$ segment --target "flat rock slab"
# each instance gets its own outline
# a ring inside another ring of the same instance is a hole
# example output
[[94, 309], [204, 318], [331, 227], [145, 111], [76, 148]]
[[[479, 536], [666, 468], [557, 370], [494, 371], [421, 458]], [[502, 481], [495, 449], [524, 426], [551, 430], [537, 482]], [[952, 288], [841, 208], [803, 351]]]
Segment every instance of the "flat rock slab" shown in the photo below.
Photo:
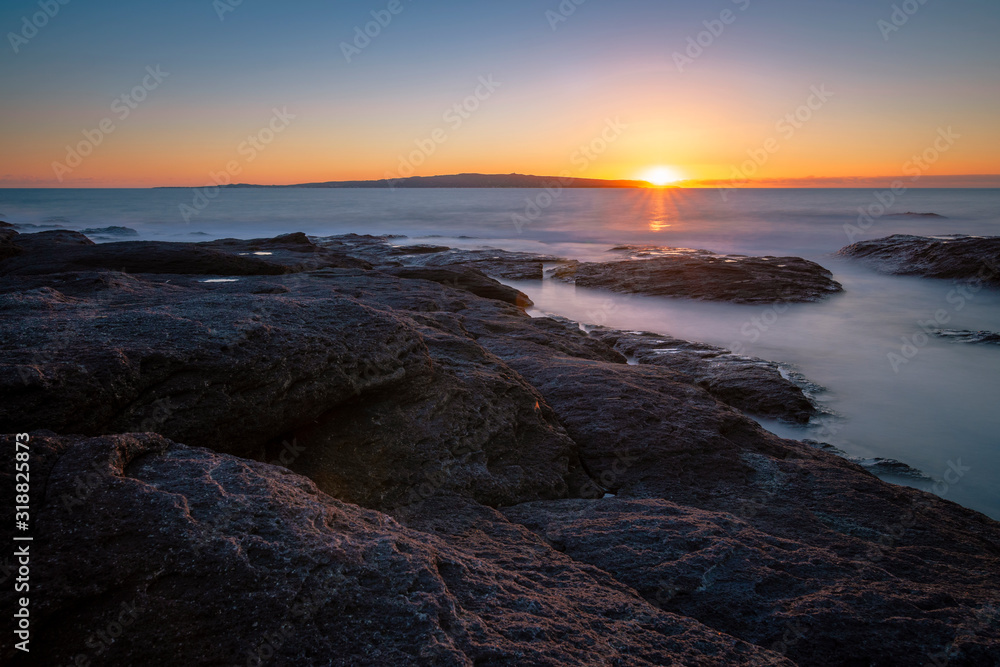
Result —
[[386, 272], [402, 278], [426, 280], [464, 290], [481, 297], [499, 300], [527, 309], [534, 304], [528, 296], [518, 290], [504, 285], [465, 264], [440, 266], [404, 266], [386, 268]]
[[64, 272], [104, 270], [143, 274], [211, 275], [222, 276], [277, 275], [327, 267], [371, 268], [367, 262], [315, 246], [302, 233], [251, 241], [224, 240], [206, 243], [184, 243], [153, 241], [127, 241], [96, 244], [82, 233], [60, 230], [10, 236], [9, 230], [5, 230], [0, 242], [0, 275], [40, 275]]
[[1000, 286], [1000, 237], [989, 237], [956, 235], [936, 237], [928, 237], [909, 235], [895, 235], [887, 237], [855, 243], [838, 251], [838, 255], [863, 261], [883, 274], [910, 275], [941, 279], [966, 280], [995, 287]]
[[[551, 272], [554, 278], [583, 287], [609, 290], [621, 293], [678, 297], [702, 300], [749, 304], [761, 304], [783, 302], [814, 302], [844, 290], [833, 278], [832, 273], [816, 263], [798, 257], [751, 257], [736, 255], [718, 255], [705, 251], [686, 251], [668, 252], [677, 249], [659, 248], [659, 255], [652, 255], [650, 249], [634, 249], [642, 259], [596, 263], [578, 263], [556, 268]], [[617, 250], [629, 250], [628, 246]]]
[[330, 268], [371, 268], [370, 262], [318, 245], [303, 233], [297, 232], [276, 237], [245, 240], [232, 238], [198, 243], [199, 247], [231, 253], [244, 258], [252, 258], [283, 266], [290, 272], [300, 272]]

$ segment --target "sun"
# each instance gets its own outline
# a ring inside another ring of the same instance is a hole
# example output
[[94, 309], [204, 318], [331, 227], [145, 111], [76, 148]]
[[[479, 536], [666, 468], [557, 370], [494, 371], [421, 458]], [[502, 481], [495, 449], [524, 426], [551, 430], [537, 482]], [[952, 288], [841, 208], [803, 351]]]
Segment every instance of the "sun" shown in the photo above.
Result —
[[683, 175], [675, 168], [667, 166], [657, 166], [649, 169], [643, 174], [643, 179], [655, 186], [662, 187], [678, 181], [683, 180]]

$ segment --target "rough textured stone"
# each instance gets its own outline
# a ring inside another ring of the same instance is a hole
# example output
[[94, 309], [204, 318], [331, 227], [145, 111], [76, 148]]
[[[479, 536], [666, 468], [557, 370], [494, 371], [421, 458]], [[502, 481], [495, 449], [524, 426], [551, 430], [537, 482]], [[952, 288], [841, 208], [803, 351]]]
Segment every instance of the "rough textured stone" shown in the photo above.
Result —
[[[314, 245], [301, 233], [276, 238], [247, 241], [225, 240], [198, 244], [152, 241], [129, 241], [95, 244], [82, 233], [58, 230], [19, 235], [14, 242], [22, 251], [19, 256], [0, 263], [0, 275], [38, 275], [75, 271], [110, 270], [141, 274], [214, 275], [221, 276], [278, 275], [323, 267], [370, 267], [367, 263]], [[255, 250], [266, 254], [256, 255]]]
[[200, 283], [196, 278], [159, 279], [108, 273], [75, 273], [24, 279], [20, 277], [0, 280], [0, 331], [0, 396], [6, 408], [0, 417], [0, 430], [47, 428], [70, 433], [98, 434], [134, 430], [155, 430], [181, 440], [247, 456], [259, 456], [266, 443], [298, 425], [310, 422], [338, 404], [410, 374], [429, 373], [429, 360], [418, 335], [399, 318], [303, 282], [297, 296], [247, 294], [265, 279], [219, 284]]
[[335, 250], [317, 245], [303, 233], [297, 232], [271, 238], [264, 238], [245, 240], [232, 238], [198, 243], [197, 246], [234, 254], [240, 257], [249, 257], [286, 267], [291, 272], [311, 271], [326, 268], [371, 268], [370, 263]]
[[544, 263], [565, 263], [564, 259], [554, 256], [522, 252], [515, 252], [492, 248], [464, 249], [454, 249], [443, 246], [415, 245], [400, 245], [392, 243], [399, 237], [379, 236], [364, 236], [352, 234], [318, 239], [316, 243], [368, 260], [373, 264], [382, 266], [465, 267], [477, 270], [491, 277], [515, 280], [542, 280]]
[[[479, 508], [476, 523], [462, 527], [467, 535], [435, 534], [404, 528], [390, 517], [331, 499], [304, 478], [277, 467], [174, 444], [155, 435], [119, 435], [87, 440], [36, 436], [31, 444], [38, 489], [33, 514], [37, 528], [32, 546], [32, 639], [30, 655], [14, 651], [11, 632], [0, 639], [0, 654], [7, 665], [71, 664], [80, 656], [102, 664], [154, 665], [205, 664], [342, 665], [614, 664], [619, 665], [792, 665], [778, 655], [717, 632], [691, 620], [656, 609], [602, 571], [573, 561], [490, 509]], [[0, 594], [4, 609], [12, 609], [13, 590], [7, 586]], [[14, 447], [10, 436], [0, 439], [5, 451]], [[11, 472], [0, 473], [9, 487]]]
[[275, 275], [289, 272], [284, 267], [253, 257], [243, 257], [190, 244], [147, 241], [136, 241], [96, 244], [79, 232], [50, 231], [20, 235], [15, 242], [24, 251], [18, 256], [0, 263], [0, 275], [39, 275], [71, 271], [112, 270], [133, 273], [225, 275]]
[[452, 267], [402, 267], [386, 269], [388, 273], [402, 278], [427, 280], [467, 291], [478, 296], [502, 301], [513, 304], [523, 308], [527, 308], [533, 305], [530, 299], [523, 293], [513, 288], [506, 286], [476, 270], [462, 265], [457, 265]]
[[19, 235], [17, 231], [9, 227], [0, 226], [0, 261], [16, 256], [22, 253], [23, 249], [17, 244], [16, 240]]
[[[781, 664], [854, 665], [985, 664], [998, 662], [995, 592], [1000, 586], [1000, 526], [986, 517], [919, 491], [884, 483], [855, 464], [812, 445], [778, 438], [727, 404], [772, 387], [768, 380], [737, 378], [749, 392], [734, 398], [701, 377], [718, 350], [670, 339], [690, 359], [679, 365], [625, 362], [654, 352], [662, 337], [601, 331], [592, 336], [567, 319], [530, 317], [514, 303], [473, 293], [492, 282], [415, 279], [389, 273], [429, 269], [467, 274], [464, 267], [384, 266], [380, 269], [329, 267], [282, 276], [245, 276], [234, 282], [208, 283], [197, 276], [82, 272], [0, 276], [0, 431], [57, 430], [64, 436], [34, 433], [31, 513], [38, 536], [36, 638], [46, 664], [66, 664], [128, 604], [145, 609], [106, 656], [115, 664], [240, 664], [274, 640], [272, 664], [692, 664]], [[274, 244], [292, 265], [318, 254], [309, 239], [296, 235]], [[86, 237], [60, 231], [45, 241], [55, 257], [91, 246]], [[151, 430], [218, 451], [186, 448], [153, 435], [113, 435]], [[250, 247], [227, 240], [215, 251], [238, 257]], [[231, 452], [285, 467], [236, 459]]]
[[[796, 664], [813, 666], [934, 664], [963, 665], [993, 665], [1000, 656], [1000, 609], [994, 587], [1000, 559], [995, 529], [987, 541], [963, 539], [962, 566], [941, 548], [949, 534], [961, 533], [962, 522], [941, 521], [940, 500], [919, 511], [899, 541], [882, 551], [877, 534], [847, 534], [835, 550], [776, 536], [749, 518], [679, 506], [664, 500], [570, 500], [527, 504], [503, 510], [507, 517], [532, 529], [556, 549], [579, 562], [595, 565], [639, 592], [645, 599], [665, 610], [696, 619], [715, 629], [789, 656]], [[851, 542], [854, 553], [844, 553]], [[934, 545], [929, 536], [943, 540]]]
[[773, 362], [734, 354], [724, 348], [701, 343], [695, 343], [653, 333], [639, 332], [625, 332], [600, 329], [591, 332], [592, 336], [604, 341], [637, 363], [656, 365], [673, 370], [683, 375], [690, 382], [704, 388], [715, 397], [727, 404], [753, 414], [795, 423], [807, 423], [811, 417], [819, 413], [817, 406], [803, 390], [818, 391], [820, 388], [796, 376], [798, 381], [791, 380], [791, 371]]
[[233, 283], [204, 283], [195, 278], [76, 273], [0, 279], [0, 397], [6, 409], [0, 416], [0, 432], [40, 428], [91, 435], [132, 431], [155, 431], [190, 444], [262, 460], [277, 460], [310, 475], [332, 494], [376, 508], [420, 500], [419, 490], [460, 492], [494, 505], [565, 495], [583, 482], [569, 439], [541, 396], [503, 362], [477, 345], [447, 311], [465, 309], [468, 302], [519, 314], [522, 322], [532, 322], [518, 308], [430, 282], [355, 270], [333, 269], [281, 278], [247, 277]]
[[650, 258], [598, 263], [575, 263], [554, 269], [552, 275], [557, 279], [584, 287], [610, 290], [622, 293], [677, 297], [737, 303], [813, 302], [844, 290], [830, 272], [816, 263], [798, 257], [750, 257], [739, 255], [719, 255], [706, 251], [684, 251], [661, 247], [654, 257], [649, 251], [639, 254]]
[[983, 237], [958, 235], [935, 237], [925, 237], [909, 235], [894, 235], [888, 237], [855, 243], [840, 250], [838, 255], [861, 260], [882, 273], [902, 275], [916, 275], [930, 278], [968, 280], [1000, 287], [1000, 237]]

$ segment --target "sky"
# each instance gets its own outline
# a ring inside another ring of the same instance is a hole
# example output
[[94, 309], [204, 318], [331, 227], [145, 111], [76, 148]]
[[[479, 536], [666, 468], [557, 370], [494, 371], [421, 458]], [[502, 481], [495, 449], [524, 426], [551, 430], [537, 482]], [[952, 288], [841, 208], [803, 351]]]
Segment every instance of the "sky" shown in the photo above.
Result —
[[682, 185], [878, 186], [907, 174], [927, 185], [1000, 187], [1000, 5], [996, 0], [506, 0], [502, 2], [411, 0], [294, 0], [281, 3], [262, 0], [5, 0], [0, 9], [0, 83], [0, 187], [116, 187], [199, 186], [215, 182], [282, 184], [476, 172], [651, 180]]

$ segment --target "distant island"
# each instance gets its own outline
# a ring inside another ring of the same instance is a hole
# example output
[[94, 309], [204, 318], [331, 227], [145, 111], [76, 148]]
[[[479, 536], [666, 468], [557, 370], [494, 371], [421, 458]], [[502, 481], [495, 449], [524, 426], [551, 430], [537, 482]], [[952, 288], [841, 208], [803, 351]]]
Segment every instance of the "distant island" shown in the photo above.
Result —
[[636, 180], [614, 180], [588, 179], [557, 176], [539, 176], [515, 174], [492, 175], [468, 173], [464, 174], [423, 177], [416, 176], [407, 178], [358, 181], [336, 181], [288, 185], [272, 185], [234, 184], [222, 186], [229, 188], [546, 188], [558, 185], [564, 188], [650, 188], [655, 186], [649, 182]]

